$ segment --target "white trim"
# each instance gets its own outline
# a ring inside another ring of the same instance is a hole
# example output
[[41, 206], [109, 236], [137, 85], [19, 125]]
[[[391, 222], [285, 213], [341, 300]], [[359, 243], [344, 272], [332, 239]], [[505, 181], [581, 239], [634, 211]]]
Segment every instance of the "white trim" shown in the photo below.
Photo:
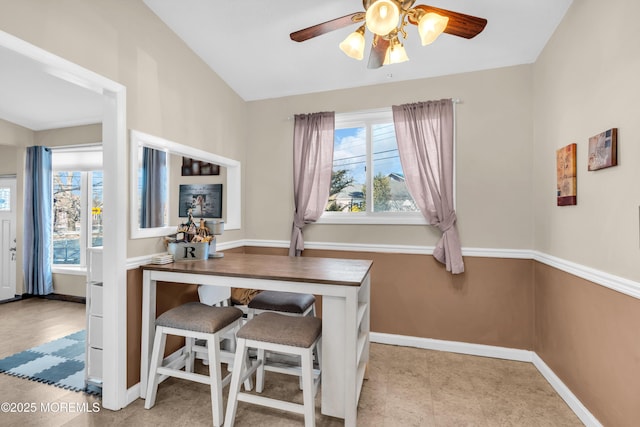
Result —
[[386, 344], [449, 352], [478, 356], [488, 357], [525, 362], [532, 362], [534, 353], [532, 351], [493, 346], [460, 342], [417, 337], [371, 332], [370, 335], [370, 342], [375, 343]]
[[80, 276], [86, 276], [87, 272], [87, 266], [85, 265], [81, 266], [77, 265], [69, 266], [65, 266], [62, 264], [52, 265], [52, 273], [55, 274], [73, 275]]
[[507, 249], [485, 248], [462, 248], [462, 252], [463, 256], [472, 257], [500, 258], [515, 259], [533, 259], [533, 251], [526, 249]]
[[448, 352], [532, 363], [582, 422], [588, 427], [602, 427], [602, 424], [589, 411], [571, 391], [554, 373], [535, 352], [531, 351], [476, 344], [397, 335], [371, 332], [369, 342]]
[[580, 401], [541, 358], [534, 352], [532, 363], [567, 404], [581, 421], [588, 427], [602, 427], [602, 425], [595, 417]]
[[570, 261], [536, 251], [533, 251], [533, 258], [534, 260], [597, 284], [630, 296], [640, 299], [640, 283], [635, 281], [611, 274], [586, 266]]
[[224, 203], [226, 204], [226, 214], [224, 230], [234, 230], [241, 229], [242, 225], [241, 170], [241, 162], [189, 146], [135, 130], [131, 130], [130, 163], [130, 227], [131, 239], [166, 236], [176, 231], [177, 225], [162, 227], [142, 229], [137, 227], [138, 221], [137, 211], [138, 201], [138, 193], [137, 178], [139, 161], [138, 160], [138, 147], [143, 145], [169, 153], [215, 164], [226, 168], [226, 188], [223, 192]]
[[[635, 298], [640, 299], [640, 282], [621, 277], [537, 251], [526, 249], [468, 248], [462, 247], [462, 256], [469, 257], [504, 258], [509, 259], [531, 259], [605, 287]], [[432, 255], [435, 247], [429, 246], [395, 245], [379, 244], [319, 242], [305, 242], [305, 249], [343, 251], [387, 253], [421, 254]], [[277, 240], [256, 240], [246, 239], [240, 241], [236, 241], [233, 247], [244, 246], [289, 248], [289, 241]], [[229, 249], [218, 246], [219, 249]]]
[[[525, 249], [468, 248], [462, 248], [463, 257], [477, 257], [515, 259], [531, 259], [613, 290], [640, 299], [640, 282], [635, 281], [617, 276], [579, 264], [536, 251]], [[324, 242], [305, 242], [305, 248], [317, 250], [387, 253], [433, 255], [434, 246], [372, 244]], [[217, 243], [217, 250], [225, 250], [245, 246], [277, 248], [289, 248], [289, 241], [281, 240], [244, 239], [234, 241]], [[133, 258], [129, 260], [128, 268], [135, 268], [150, 262], [151, 255], [137, 259]]]
[[[342, 251], [391, 253], [417, 254], [432, 255], [435, 248], [431, 246], [405, 245], [375, 244], [349, 243], [323, 242], [305, 242], [304, 247], [308, 249]], [[533, 259], [533, 252], [525, 249], [506, 249], [484, 248], [462, 248], [463, 256], [474, 257], [502, 258], [525, 259]], [[247, 239], [234, 242], [234, 247], [244, 246], [289, 248], [289, 241], [279, 240], [256, 240]], [[227, 248], [220, 248], [221, 244], [218, 244], [218, 249], [229, 249]]]
[[390, 212], [324, 212], [320, 218], [314, 223], [319, 224], [340, 224], [363, 225], [369, 224], [378, 225], [429, 225], [425, 218], [418, 212], [404, 212], [404, 213]]

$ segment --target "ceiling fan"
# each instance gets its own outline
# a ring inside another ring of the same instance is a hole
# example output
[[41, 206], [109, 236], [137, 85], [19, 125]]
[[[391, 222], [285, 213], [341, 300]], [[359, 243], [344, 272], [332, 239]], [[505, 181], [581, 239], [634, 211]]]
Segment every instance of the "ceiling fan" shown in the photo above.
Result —
[[356, 23], [363, 23], [357, 30], [349, 35], [340, 45], [340, 49], [350, 57], [360, 60], [364, 57], [364, 36], [366, 27], [374, 36], [368, 63], [368, 68], [374, 69], [389, 64], [404, 62], [409, 59], [399, 38], [407, 39], [405, 28], [408, 24], [417, 25], [422, 45], [430, 45], [442, 32], [469, 39], [482, 32], [487, 23], [486, 19], [425, 5], [414, 5], [416, 0], [363, 0], [364, 12], [357, 12], [293, 32], [290, 37], [293, 41], [302, 42], [329, 32], [343, 28]]

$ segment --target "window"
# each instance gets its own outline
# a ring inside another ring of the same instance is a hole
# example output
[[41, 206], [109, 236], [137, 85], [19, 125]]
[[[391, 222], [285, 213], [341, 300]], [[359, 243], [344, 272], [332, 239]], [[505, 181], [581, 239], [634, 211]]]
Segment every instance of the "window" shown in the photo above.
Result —
[[399, 157], [391, 109], [357, 113], [336, 114], [336, 125], [334, 139], [334, 154], [330, 198], [320, 222], [329, 223], [425, 223], [423, 218], [408, 191]]
[[53, 265], [57, 268], [71, 267], [75, 268], [87, 266], [85, 260], [87, 249], [91, 247], [102, 246], [103, 179], [101, 156], [101, 147], [90, 146], [83, 148], [61, 148], [53, 149], [52, 161], [53, 171], [53, 211], [52, 215], [53, 225]]
[[103, 206], [102, 193], [102, 171], [87, 172], [73, 171], [55, 171], [53, 177], [53, 264], [85, 266], [84, 257], [88, 247], [102, 246], [102, 210]]

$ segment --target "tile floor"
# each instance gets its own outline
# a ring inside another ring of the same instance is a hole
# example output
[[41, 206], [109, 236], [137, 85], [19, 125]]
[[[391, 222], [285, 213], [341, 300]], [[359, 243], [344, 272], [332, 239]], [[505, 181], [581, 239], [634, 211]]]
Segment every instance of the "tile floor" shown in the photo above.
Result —
[[[535, 368], [532, 364], [435, 351], [376, 344], [372, 344], [368, 379], [364, 384], [359, 405], [358, 425], [367, 427], [456, 426], [582, 426], [581, 422]], [[160, 385], [156, 406], [150, 410], [145, 410], [141, 398], [118, 412], [101, 409], [99, 400], [94, 397], [0, 374], [0, 402], [35, 403], [38, 409], [35, 413], [0, 413], [0, 425], [7, 427], [54, 426], [211, 426], [211, 406], [208, 386], [172, 378]], [[32, 299], [0, 305], [0, 325], [1, 358], [83, 327], [84, 305], [75, 303]], [[240, 402], [235, 426], [303, 426], [302, 416], [250, 405]], [[295, 378], [268, 372], [264, 393], [274, 397], [295, 396], [295, 401], [302, 402]], [[17, 332], [38, 325], [28, 320], [39, 313], [52, 315], [51, 325], [33, 333]], [[319, 409], [319, 394], [316, 400], [317, 427], [342, 426], [341, 420], [321, 415]], [[43, 404], [57, 411], [40, 411]], [[206, 367], [198, 364], [198, 371], [206, 372]], [[95, 409], [99, 412], [85, 412], [86, 408]]]

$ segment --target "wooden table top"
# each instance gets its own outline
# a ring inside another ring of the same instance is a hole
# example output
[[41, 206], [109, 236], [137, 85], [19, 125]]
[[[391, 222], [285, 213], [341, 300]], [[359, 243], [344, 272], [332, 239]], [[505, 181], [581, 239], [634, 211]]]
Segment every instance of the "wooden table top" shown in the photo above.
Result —
[[365, 260], [306, 257], [293, 257], [289, 256], [225, 253], [224, 257], [190, 261], [179, 261], [168, 264], [149, 264], [142, 266], [143, 270], [212, 275], [286, 281], [303, 282], [349, 286], [360, 286], [371, 268], [373, 261]]

